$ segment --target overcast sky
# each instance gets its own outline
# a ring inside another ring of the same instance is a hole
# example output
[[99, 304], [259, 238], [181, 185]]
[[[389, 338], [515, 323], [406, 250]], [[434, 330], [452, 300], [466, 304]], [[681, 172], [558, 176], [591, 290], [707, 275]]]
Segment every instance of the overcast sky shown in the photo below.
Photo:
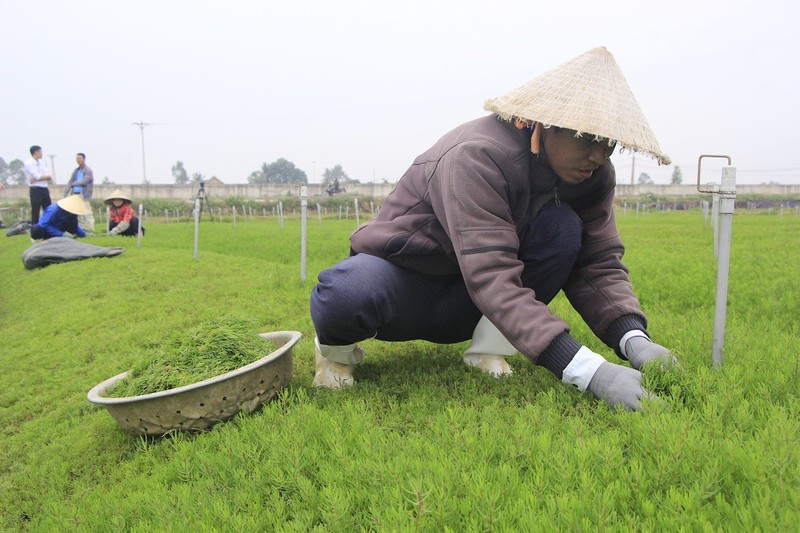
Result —
[[[84, 151], [98, 181], [106, 177], [119, 185], [143, 181], [141, 129], [131, 123], [143, 121], [147, 180], [153, 183], [172, 183], [171, 167], [180, 159], [190, 173], [219, 177], [224, 183], [242, 183], [263, 163], [286, 157], [318, 183], [325, 168], [340, 164], [350, 177], [363, 181], [396, 181], [417, 155], [458, 124], [484, 115], [483, 103], [596, 46], [606, 46], [622, 69], [661, 146], [681, 169], [686, 183], [696, 182], [698, 155], [706, 153], [731, 155], [739, 183], [800, 183], [800, 103], [800, 9], [794, 0], [661, 1], [409, 0], [398, 2], [336, 0], [230, 1], [175, 0], [97, 1], [40, 1], [0, 0], [0, 59], [0, 158], [27, 160], [30, 144], [43, 145], [47, 165], [54, 154], [57, 183], [64, 183], [75, 165], [74, 153]], [[634, 175], [646, 172], [658, 183], [668, 183], [674, 166], [658, 167], [653, 160], [637, 155]], [[631, 154], [613, 155], [621, 183], [630, 182]], [[719, 181], [718, 162], [703, 173], [703, 181]]]

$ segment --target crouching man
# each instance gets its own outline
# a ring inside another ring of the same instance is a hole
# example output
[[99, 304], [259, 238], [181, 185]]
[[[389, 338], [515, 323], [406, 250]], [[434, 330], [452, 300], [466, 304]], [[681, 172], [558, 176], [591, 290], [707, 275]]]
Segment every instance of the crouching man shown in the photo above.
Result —
[[[640, 369], [651, 360], [672, 361], [669, 350], [650, 341], [646, 318], [631, 287], [613, 212], [615, 173], [609, 158], [616, 147], [644, 153], [664, 164], [671, 162], [660, 148], [613, 57], [605, 48], [594, 49], [503, 96], [485, 102], [491, 114], [454, 128], [414, 161], [383, 205], [377, 217], [355, 230], [350, 239], [352, 255], [320, 273], [309, 304], [316, 333], [316, 386], [336, 388], [354, 384], [353, 369], [365, 355], [357, 342], [372, 338], [387, 341], [425, 340], [437, 343], [455, 343], [471, 339], [463, 362], [499, 377], [513, 372], [504, 358], [518, 351], [553, 373], [561, 381], [624, 409], [637, 410], [649, 393], [642, 387]], [[593, 332], [631, 366], [613, 364], [574, 339], [565, 321], [551, 314], [546, 305], [562, 290]]]

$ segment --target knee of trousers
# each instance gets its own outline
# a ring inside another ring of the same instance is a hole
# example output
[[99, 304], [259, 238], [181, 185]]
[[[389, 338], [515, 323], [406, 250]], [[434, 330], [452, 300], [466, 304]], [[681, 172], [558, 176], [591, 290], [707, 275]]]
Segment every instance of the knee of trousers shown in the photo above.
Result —
[[318, 283], [312, 290], [310, 300], [310, 310], [315, 329], [322, 344], [348, 344], [374, 336], [379, 314], [377, 300], [379, 283], [370, 281], [370, 273], [358, 268], [352, 268], [352, 261], [338, 264], [321, 272]]

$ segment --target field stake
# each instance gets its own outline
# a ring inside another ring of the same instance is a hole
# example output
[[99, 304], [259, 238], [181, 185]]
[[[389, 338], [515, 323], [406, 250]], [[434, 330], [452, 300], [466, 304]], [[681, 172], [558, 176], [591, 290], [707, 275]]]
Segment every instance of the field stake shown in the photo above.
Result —
[[[716, 205], [719, 220], [712, 214], [712, 219], [716, 222], [715, 241], [715, 253], [717, 260], [717, 276], [715, 306], [714, 327], [712, 349], [712, 360], [715, 365], [721, 365], [723, 360], [728, 290], [733, 215], [735, 207], [736, 189], [735, 185], [736, 169], [731, 165], [731, 157], [722, 155], [701, 155], [698, 161], [698, 173], [697, 184], [699, 192], [709, 192], [713, 194], [712, 203]], [[702, 189], [700, 185], [700, 177], [702, 161], [704, 157], [726, 158], [729, 166], [722, 166], [721, 185], [712, 184], [706, 189]]]
[[301, 254], [300, 275], [301, 283], [304, 283], [306, 279], [306, 265], [307, 243], [307, 214], [308, 192], [307, 186], [300, 186], [301, 206]]
[[143, 205], [140, 202], [139, 207], [139, 222], [137, 230], [137, 248], [141, 248], [142, 227], [144, 219]]
[[193, 211], [194, 219], [194, 261], [198, 261], [199, 255], [199, 232], [200, 210], [201, 205], [199, 197], [195, 202]]

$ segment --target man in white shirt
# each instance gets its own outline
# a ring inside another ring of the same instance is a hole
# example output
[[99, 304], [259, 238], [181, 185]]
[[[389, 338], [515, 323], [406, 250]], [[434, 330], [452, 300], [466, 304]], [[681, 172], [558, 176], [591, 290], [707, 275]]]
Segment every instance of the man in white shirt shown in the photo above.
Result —
[[48, 187], [48, 183], [52, 178], [46, 165], [42, 159], [42, 147], [35, 145], [30, 147], [30, 153], [32, 158], [25, 163], [24, 170], [26, 181], [29, 187], [31, 207], [31, 225], [38, 223], [40, 217], [40, 213], [52, 204]]

